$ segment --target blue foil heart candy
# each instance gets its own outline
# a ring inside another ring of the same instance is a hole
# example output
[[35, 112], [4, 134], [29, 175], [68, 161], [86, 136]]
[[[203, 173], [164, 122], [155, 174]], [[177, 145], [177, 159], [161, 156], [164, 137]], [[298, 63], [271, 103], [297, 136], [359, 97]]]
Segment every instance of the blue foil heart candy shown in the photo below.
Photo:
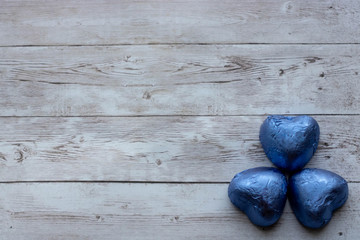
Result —
[[264, 167], [260, 167], [258, 168], [249, 169], [235, 175], [228, 188], [228, 195], [232, 203], [247, 215], [251, 222], [256, 225], [264, 227], [269, 226], [278, 221], [283, 211], [286, 202], [287, 186], [287, 181], [285, 176], [276, 168]]
[[320, 169], [305, 169], [299, 172], [298, 172], [289, 178], [288, 195], [289, 201], [292, 209], [299, 222], [305, 226], [311, 228], [320, 228], [326, 225], [331, 219], [333, 211], [334, 211], [343, 205], [346, 201], [348, 197], [348, 186], [346, 181], [340, 176], [332, 172]]
[[275, 115], [273, 116], [268, 116], [261, 126], [260, 131], [260, 141], [265, 152], [265, 153], [271, 162], [282, 170], [289, 172], [293, 172], [301, 169], [309, 162], [316, 150], [319, 142], [320, 129], [316, 120], [308, 116], [295, 116], [297, 117]]

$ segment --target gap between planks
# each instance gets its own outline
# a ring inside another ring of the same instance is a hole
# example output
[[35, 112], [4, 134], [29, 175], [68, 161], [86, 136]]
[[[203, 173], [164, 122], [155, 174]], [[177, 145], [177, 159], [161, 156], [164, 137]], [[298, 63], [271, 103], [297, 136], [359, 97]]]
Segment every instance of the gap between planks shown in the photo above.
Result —
[[325, 43], [327, 42], [319, 43], [264, 43], [251, 43], [253, 42], [245, 43], [209, 43], [192, 43], [171, 42], [167, 43], [151, 43], [137, 44], [125, 43], [119, 44], [121, 43], [111, 44], [67, 44], [69, 45], [60, 44], [56, 45], [56, 44], [51, 45], [43, 44], [35, 45], [37, 44], [29, 45], [1, 45], [0, 48], [8, 48], [15, 47], [13, 48], [32, 47], [105, 47], [128, 46], [166, 46], [177, 45], [204, 46], [209, 46], [214, 45], [212, 46], [223, 45], [278, 45], [360, 45], [360, 43], [355, 42], [353, 43]]
[[228, 114], [224, 115], [175, 115], [177, 114], [171, 115], [59, 115], [55, 116], [47, 115], [35, 115], [13, 116], [9, 115], [5, 116], [0, 116], [0, 118], [57, 118], [55, 117], [64, 118], [94, 118], [98, 117], [113, 118], [132, 118], [136, 117], [143, 118], [152, 118], [156, 117], [160, 118], [183, 117], [263, 117], [273, 115], [296, 116], [308, 115], [311, 116], [360, 116], [360, 114], [356, 113], [352, 114], [351, 113], [341, 114], [323, 114], [303, 113], [299, 114], [279, 113], [266, 113], [264, 114], [250, 114], [232, 115]]
[[[41, 183], [110, 183], [129, 184], [127, 183], [136, 184], [175, 184], [173, 185], [180, 184], [201, 184], [205, 185], [210, 184], [228, 184], [231, 182], [227, 181], [219, 181], [215, 182], [205, 181], [176, 181], [172, 182], [168, 181], [126, 181], [100, 180], [47, 180], [40, 180], [32, 181], [34, 180], [25, 181], [27, 180], [23, 181], [0, 181], [0, 184], [14, 184]], [[360, 183], [360, 181], [348, 181], [348, 183]]]
[[[39, 183], [95, 183], [108, 183], [129, 184], [171, 184], [175, 185], [180, 184], [192, 184], [207, 185], [224, 184], [228, 184], [231, 182], [229, 181], [208, 182], [200, 181], [199, 182], [193, 181], [183, 181], [181, 182], [177, 181], [173, 182], [165, 181], [112, 181], [106, 180], [102, 181], [96, 180], [53, 180], [41, 181], [43, 180], [37, 181], [30, 181], [32, 180], [26, 181], [27, 180], [23, 181], [0, 181], [0, 184], [18, 184]], [[346, 182], [352, 184], [356, 184], [360, 183], [360, 181], [356, 181], [351, 180]]]

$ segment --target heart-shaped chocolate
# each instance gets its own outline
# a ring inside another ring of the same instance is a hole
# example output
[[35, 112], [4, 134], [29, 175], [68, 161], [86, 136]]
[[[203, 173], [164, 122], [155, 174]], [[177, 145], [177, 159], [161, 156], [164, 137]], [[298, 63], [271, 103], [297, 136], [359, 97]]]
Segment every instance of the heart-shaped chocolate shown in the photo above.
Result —
[[291, 207], [300, 223], [309, 228], [320, 228], [327, 224], [330, 220], [333, 212], [344, 204], [348, 197], [348, 186], [346, 181], [340, 176], [332, 172], [320, 169], [304, 169], [289, 178], [288, 195]]
[[295, 117], [275, 115], [274, 116], [270, 116], [262, 123], [260, 130], [260, 140], [263, 148], [269, 160], [282, 170], [289, 172], [293, 172], [301, 169], [309, 162], [316, 150], [319, 142], [320, 129], [316, 120], [308, 116], [299, 116]]
[[230, 184], [228, 190], [228, 195], [232, 203], [247, 215], [251, 222], [256, 225], [264, 227], [269, 226], [278, 221], [283, 211], [286, 202], [287, 184], [286, 177], [276, 168], [263, 167], [249, 169], [235, 175]]

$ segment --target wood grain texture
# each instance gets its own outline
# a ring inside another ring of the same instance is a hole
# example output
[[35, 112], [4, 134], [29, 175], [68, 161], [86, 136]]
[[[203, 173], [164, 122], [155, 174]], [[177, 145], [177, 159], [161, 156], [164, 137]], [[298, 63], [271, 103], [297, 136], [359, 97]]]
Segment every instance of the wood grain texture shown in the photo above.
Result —
[[0, 116], [104, 116], [167, 115], [227, 115], [276, 114], [360, 114], [360, 45], [232, 45], [190, 46], [171, 45], [167, 46], [78, 47], [50, 47], [0, 48], [0, 96]]
[[[360, 239], [359, 225], [360, 221], [360, 91], [360, 0], [267, 0], [244, 0], [232, 1], [202, 0], [148, 1], [126, 0], [48, 0], [0, 0], [0, 238], [5, 240], [114, 239], [207, 239]], [[266, 114], [312, 114], [319, 123], [321, 131], [319, 148], [307, 167], [323, 168], [342, 175], [349, 183], [350, 198], [324, 229], [316, 231], [306, 229], [298, 223], [288, 205], [280, 221], [273, 227], [266, 229], [256, 227], [231, 204], [227, 196], [227, 184], [237, 172], [257, 166], [271, 166], [262, 149], [258, 138], [259, 128]]]
[[133, 184], [111, 183], [30, 183], [25, 184], [0, 184], [0, 191], [4, 197], [0, 198], [0, 239], [36, 240], [41, 239], [100, 239], [104, 240], [117, 239], [141, 240], [148, 239], [261, 239], [358, 239], [360, 235], [357, 229], [360, 218], [360, 184], [349, 184], [350, 195], [348, 200], [344, 206], [334, 214], [331, 222], [322, 230], [313, 231], [303, 228], [296, 219], [287, 203], [284, 213], [278, 223], [272, 227], [265, 229], [256, 227], [250, 223], [246, 216], [232, 205], [227, 196], [227, 184]]
[[[123, 181], [200, 182], [229, 182], [236, 173], [249, 168], [272, 165], [263, 152], [258, 136], [260, 126], [265, 117], [228, 117], [110, 117], [62, 118], [58, 117], [24, 118], [0, 118], [0, 125], [3, 126], [0, 131], [0, 182], [12, 181]], [[359, 181], [360, 121], [359, 116], [316, 116], [315, 118], [319, 123], [321, 131], [319, 148], [307, 167], [323, 168], [340, 174], [349, 181]]]
[[359, 43], [360, 35], [359, 27], [360, 17], [360, 3], [356, 0], [335, 1], [331, 0], [318, 1], [306, 0], [289, 1], [285, 0], [267, 1], [256, 0], [226, 1], [208, 0], [194, 1], [190, 0], [168, 1], [122, 1], [110, 0], [94, 1], [83, 0], [45, 1], [38, 0], [34, 1], [1, 1], [0, 16], [0, 45], [4, 46], [25, 45], [72, 45], [101, 44], [137, 44], [160, 43]]

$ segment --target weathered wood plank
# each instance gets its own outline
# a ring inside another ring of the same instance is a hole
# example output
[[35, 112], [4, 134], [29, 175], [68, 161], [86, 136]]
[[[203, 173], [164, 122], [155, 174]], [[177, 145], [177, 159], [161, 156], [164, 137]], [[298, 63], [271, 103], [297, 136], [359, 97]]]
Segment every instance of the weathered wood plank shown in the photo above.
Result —
[[[128, 181], [196, 182], [228, 182], [236, 173], [249, 168], [261, 166], [271, 166], [264, 153], [258, 138], [259, 128], [265, 117], [228, 117], [95, 117], [77, 118], [44, 117], [38, 118], [0, 118], [0, 181], [59, 181], [63, 180]], [[321, 129], [321, 139], [318, 151], [307, 166], [327, 169], [343, 176], [350, 181], [359, 181], [360, 121], [359, 116], [316, 116]]]
[[287, 203], [284, 214], [276, 225], [268, 229], [259, 228], [252, 225], [244, 214], [232, 206], [227, 196], [227, 184], [147, 184], [95, 183], [29, 183], [27, 184], [0, 184], [0, 191], [3, 195], [0, 199], [0, 238], [25, 240], [40, 239], [100, 239], [104, 240], [117, 239], [247, 239], [359, 239], [360, 235], [358, 229], [360, 221], [360, 184], [349, 184], [350, 197], [342, 208], [334, 214], [332, 221], [323, 230], [313, 231], [303, 228], [297, 221]]
[[333, 1], [329, 0], [320, 1], [304, 0], [289, 1], [285, 0], [270, 1], [252, 0], [230, 1], [205, 0], [199, 1], [186, 0], [174, 1], [149, 1], [83, 0], [45, 1], [37, 0], [35, 1], [1, 1], [0, 16], [0, 45], [4, 46], [21, 45], [44, 45], [127, 44], [168, 43], [359, 43], [360, 35], [359, 27], [360, 17], [360, 3], [356, 0]]
[[308, 114], [360, 114], [360, 45], [291, 45], [189, 46], [172, 45], [168, 46], [79, 47], [42, 47], [20, 48], [0, 48], [0, 116], [94, 116], [113, 115], [117, 116], [132, 115], [239, 115], [273, 113]]

